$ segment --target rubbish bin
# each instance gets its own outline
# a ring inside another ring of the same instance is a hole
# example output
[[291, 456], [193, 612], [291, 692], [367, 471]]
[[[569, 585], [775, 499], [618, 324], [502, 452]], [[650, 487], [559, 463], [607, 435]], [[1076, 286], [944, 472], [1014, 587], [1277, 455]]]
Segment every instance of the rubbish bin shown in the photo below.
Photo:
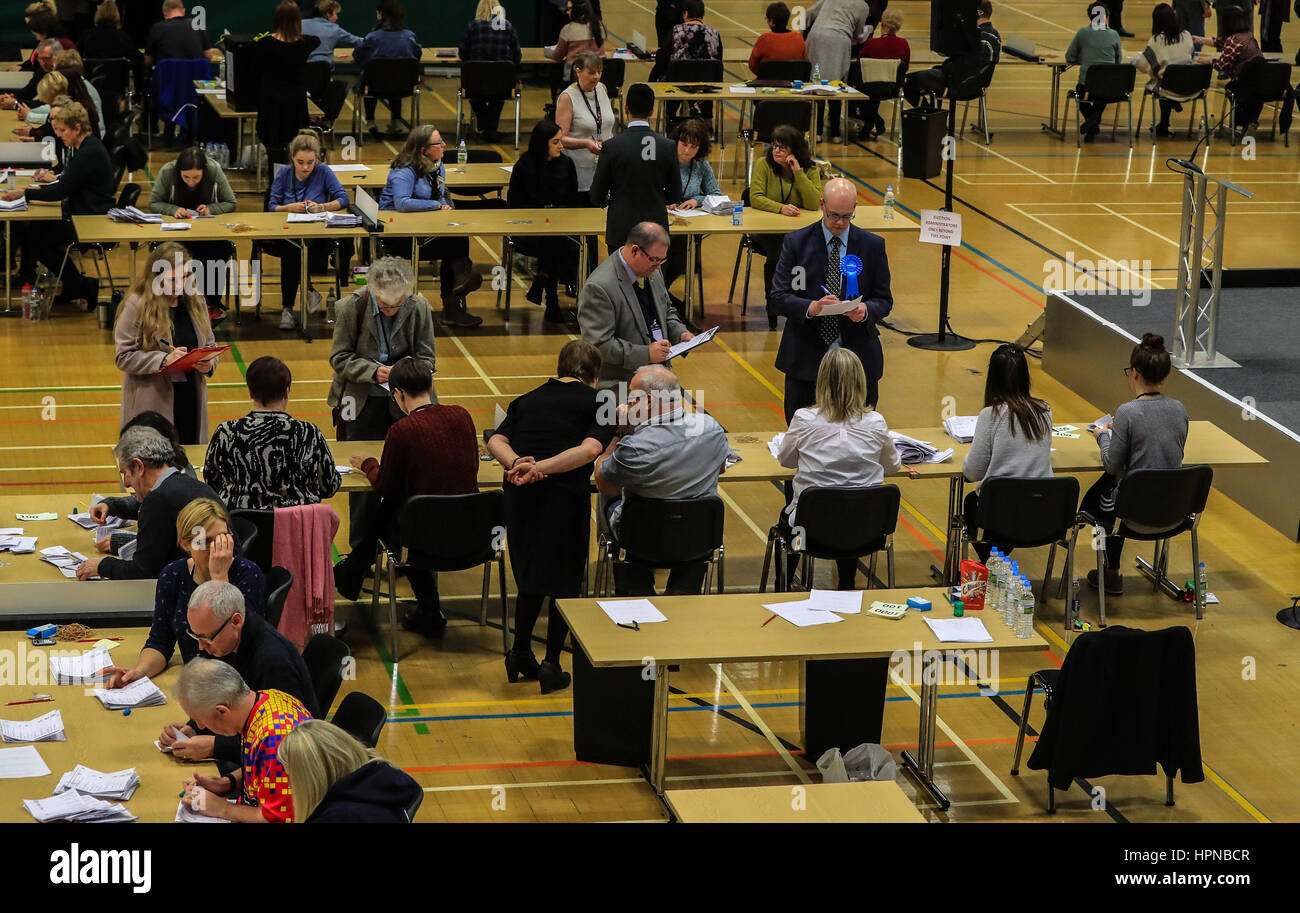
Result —
[[904, 111], [902, 117], [902, 169], [904, 177], [914, 179], [928, 179], [938, 176], [942, 169], [942, 148], [947, 126], [947, 112], [940, 108], [917, 107]]

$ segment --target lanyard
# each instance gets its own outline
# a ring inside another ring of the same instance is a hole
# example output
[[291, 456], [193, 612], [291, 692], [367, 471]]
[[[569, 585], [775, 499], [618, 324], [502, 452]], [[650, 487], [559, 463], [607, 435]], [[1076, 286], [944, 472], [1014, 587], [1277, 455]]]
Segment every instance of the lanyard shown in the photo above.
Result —
[[599, 84], [593, 89], [592, 95], [595, 102], [595, 108], [593, 109], [592, 102], [587, 99], [586, 93], [579, 88], [579, 93], [583, 100], [585, 105], [592, 116], [596, 124], [596, 138], [600, 138], [602, 132], [603, 122], [603, 114], [599, 99]]

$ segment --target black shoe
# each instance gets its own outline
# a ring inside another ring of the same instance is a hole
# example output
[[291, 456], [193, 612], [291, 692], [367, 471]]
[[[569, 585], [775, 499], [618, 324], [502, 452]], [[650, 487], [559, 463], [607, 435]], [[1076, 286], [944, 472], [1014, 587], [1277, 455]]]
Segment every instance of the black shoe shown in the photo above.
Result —
[[571, 675], [563, 670], [558, 663], [542, 662], [538, 667], [538, 677], [541, 693], [546, 694], [567, 688], [571, 681]]
[[769, 330], [775, 331], [777, 328], [777, 314], [769, 305], [766, 310]]
[[536, 305], [540, 305], [543, 303], [544, 283], [542, 276], [534, 277], [534, 281], [525, 295], [526, 300]]
[[364, 575], [356, 571], [347, 558], [334, 565], [334, 578], [336, 590], [347, 600], [356, 601], [359, 597], [364, 579]]
[[432, 611], [416, 608], [406, 613], [402, 620], [402, 627], [409, 632], [417, 633], [430, 638], [438, 638], [444, 634], [447, 624], [446, 618], [437, 610]]
[[1126, 38], [1130, 38], [1135, 37], [1133, 33], [1121, 27], [1117, 27], [1116, 30], [1121, 37]]
[[557, 307], [553, 308], [548, 307], [545, 312], [543, 317], [544, 321], [554, 323], [572, 325], [577, 323], [576, 311], [572, 309], [561, 309]]
[[375, 126], [371, 126], [368, 131], [367, 131], [370, 137], [378, 141], [383, 141], [388, 137]]
[[98, 302], [99, 282], [98, 278], [86, 277], [83, 283], [81, 295], [86, 301], [86, 308], [87, 312], [93, 312]]
[[523, 653], [516, 652], [512, 649], [505, 655], [505, 660], [508, 682], [514, 683], [521, 678], [525, 681], [533, 681], [538, 679], [539, 671], [539, 665], [535, 657], [531, 652]]
[[1163, 124], [1158, 124], [1155, 130], [1155, 135], [1158, 137], [1167, 138], [1172, 136], [1172, 132], [1168, 126]]

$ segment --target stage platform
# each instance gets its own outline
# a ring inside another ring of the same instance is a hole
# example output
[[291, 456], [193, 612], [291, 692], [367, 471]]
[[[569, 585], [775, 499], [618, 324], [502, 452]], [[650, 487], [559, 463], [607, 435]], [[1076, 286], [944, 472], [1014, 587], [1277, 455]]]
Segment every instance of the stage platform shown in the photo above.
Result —
[[[1225, 271], [1221, 294], [1217, 349], [1239, 366], [1180, 371], [1175, 367], [1165, 391], [1184, 402], [1190, 418], [1209, 420], [1269, 460], [1269, 466], [1215, 470], [1214, 486], [1292, 539], [1300, 541], [1300, 399], [1300, 290], [1295, 270], [1278, 271]], [[1130, 294], [1054, 293], [1047, 298], [1043, 365], [1046, 372], [1092, 402], [1102, 415], [1132, 397], [1122, 370], [1128, 363], [1129, 351], [1145, 332], [1157, 332], [1173, 347], [1175, 291], [1153, 290], [1148, 303]]]

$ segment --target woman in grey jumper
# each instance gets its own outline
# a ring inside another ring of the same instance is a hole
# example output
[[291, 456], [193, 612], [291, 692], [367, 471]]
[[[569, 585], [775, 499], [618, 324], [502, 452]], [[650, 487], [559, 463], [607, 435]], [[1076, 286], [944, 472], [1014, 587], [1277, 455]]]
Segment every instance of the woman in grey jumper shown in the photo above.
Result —
[[[1007, 343], [998, 347], [991, 355], [987, 374], [984, 407], [978, 415], [970, 450], [963, 463], [963, 474], [968, 481], [977, 482], [998, 477], [1029, 478], [1050, 478], [1053, 474], [1051, 464], [1051, 409], [1047, 402], [1031, 397], [1029, 372], [1024, 350], [1016, 344]], [[974, 540], [977, 532], [975, 519], [978, 512], [979, 492], [975, 490], [966, 496], [963, 510], [968, 539]], [[996, 542], [974, 542], [974, 548], [981, 561], [986, 561], [994, 544], [1009, 554], [1010, 548]]]
[[[1099, 445], [1105, 472], [1084, 496], [1080, 508], [1107, 532], [1106, 547], [1107, 564], [1105, 582], [1107, 596], [1122, 594], [1121, 558], [1124, 541], [1123, 536], [1111, 535], [1115, 522], [1114, 494], [1123, 478], [1130, 471], [1141, 469], [1173, 469], [1181, 467], [1188, 430], [1187, 412], [1181, 402], [1164, 395], [1161, 389], [1171, 370], [1171, 359], [1161, 336], [1147, 332], [1131, 352], [1129, 368], [1124, 371], [1135, 398], [1116, 409], [1112, 423], [1091, 430]], [[1097, 571], [1088, 572], [1088, 581], [1095, 589], [1098, 585]]]

